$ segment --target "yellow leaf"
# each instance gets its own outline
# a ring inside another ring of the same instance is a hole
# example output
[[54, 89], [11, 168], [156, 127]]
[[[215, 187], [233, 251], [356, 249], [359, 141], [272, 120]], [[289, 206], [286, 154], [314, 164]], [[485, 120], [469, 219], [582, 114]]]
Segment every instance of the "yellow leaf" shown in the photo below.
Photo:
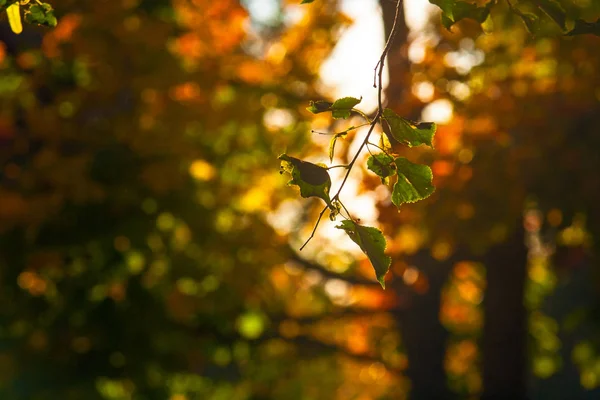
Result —
[[20, 8], [19, 3], [14, 3], [9, 6], [6, 10], [8, 17], [9, 24], [12, 30], [16, 34], [20, 34], [23, 30], [20, 13]]

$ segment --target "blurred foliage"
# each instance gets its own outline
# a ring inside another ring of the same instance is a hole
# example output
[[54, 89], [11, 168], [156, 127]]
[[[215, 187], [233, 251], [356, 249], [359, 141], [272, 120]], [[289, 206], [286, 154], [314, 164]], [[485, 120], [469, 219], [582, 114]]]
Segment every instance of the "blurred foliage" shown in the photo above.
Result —
[[[569, 0], [517, 0], [514, 6], [511, 1], [507, 1], [510, 11], [521, 19], [524, 25], [531, 34], [538, 34], [548, 22], [554, 23], [563, 34], [571, 36], [586, 34], [592, 34], [600, 36], [600, 17], [594, 22], [589, 22], [581, 17], [588, 17], [582, 9], [590, 2], [581, 2]], [[441, 10], [441, 23], [448, 30], [455, 24], [464, 19], [468, 19], [484, 24], [490, 17], [493, 7], [500, 3], [495, 0], [469, 1], [453, 0], [430, 0], [430, 3], [437, 5]]]
[[[528, 278], [525, 299], [529, 312], [530, 349], [528, 356], [534, 381], [557, 379], [544, 393], [554, 395], [571, 370], [573, 355], [582, 340], [592, 349], [597, 347], [597, 291], [600, 281], [597, 257], [600, 220], [597, 208], [600, 193], [599, 160], [596, 152], [600, 110], [598, 37], [591, 35], [572, 37], [559, 36], [575, 26], [575, 18], [594, 19], [600, 14], [598, 2], [553, 2], [570, 11], [563, 30], [544, 7], [530, 8], [532, 1], [509, 4], [497, 4], [483, 25], [467, 19], [455, 24], [450, 31], [432, 24], [406, 49], [411, 59], [412, 94], [425, 104], [424, 116], [436, 107], [450, 113], [452, 117], [439, 124], [435, 142], [437, 154], [422, 154], [424, 159], [431, 159], [437, 191], [429, 199], [398, 216], [394, 216], [392, 207], [380, 204], [380, 219], [391, 218], [384, 231], [399, 242], [389, 244], [406, 252], [406, 224], [412, 225], [409, 241], [429, 249], [434, 258], [466, 257], [476, 260], [496, 244], [505, 242], [524, 223], [529, 247]], [[588, 362], [578, 364], [581, 386], [589, 391], [600, 386], [591, 356]], [[447, 365], [450, 380], [455, 382], [457, 353], [452, 353], [453, 341], [463, 340], [450, 323], [457, 320], [448, 319], [445, 323], [451, 334]], [[539, 24], [533, 35], [513, 7], [538, 13]], [[474, 393], [466, 385], [460, 393]], [[447, 304], [442, 303], [442, 318]]]
[[[306, 143], [305, 103], [316, 96], [317, 71], [347, 21], [334, 4], [314, 6], [265, 34], [250, 26], [247, 11], [237, 2], [143, 1], [108, 2], [66, 1], [56, 5], [60, 21], [56, 28], [42, 33], [32, 29], [17, 37], [7, 34], [0, 43], [0, 161], [0, 269], [1, 273], [0, 396], [4, 399], [63, 399], [190, 398], [216, 399], [336, 397], [350, 398], [367, 389], [365, 382], [386, 377], [391, 386], [407, 384], [388, 374], [382, 364], [365, 363], [358, 355], [377, 360], [379, 352], [366, 354], [369, 332], [365, 330], [362, 347], [345, 351], [344, 336], [327, 345], [314, 338], [311, 330], [293, 322], [295, 318], [336, 308], [329, 295], [284, 272], [291, 253], [284, 238], [266, 224], [264, 215], [284, 199], [283, 183], [273, 164], [273, 155], [287, 148], [299, 151]], [[346, 376], [359, 376], [365, 367], [364, 379], [344, 388], [344, 395], [336, 394]]]
[[[422, 298], [440, 292], [438, 319], [448, 334], [444, 364], [451, 390], [468, 399], [482, 391], [480, 342], [487, 280], [483, 264], [454, 257], [466, 246], [475, 257], [510, 236], [523, 218], [524, 204], [536, 204], [524, 215], [530, 249], [527, 291], [532, 382], [549, 382], [572, 364], [577, 370], [579, 387], [590, 391], [600, 386], [599, 345], [593, 321], [597, 311], [598, 268], [587, 272], [598, 252], [598, 140], [600, 43], [595, 35], [561, 36], [567, 33], [595, 33], [598, 2], [560, 3], [567, 13], [563, 24], [557, 15], [528, 1], [494, 4], [482, 24], [453, 16], [451, 31], [434, 25], [400, 50], [413, 61], [403, 87], [412, 88], [411, 104], [450, 107], [452, 118], [438, 124], [434, 149], [411, 148], [410, 161], [431, 165], [438, 192], [399, 213], [390, 193], [379, 188], [396, 172], [388, 158], [371, 159], [370, 172], [358, 170], [357, 198], [370, 192], [391, 260], [387, 292], [380, 291], [370, 265], [319, 239], [302, 259], [290, 247], [309, 231], [321, 208], [290, 199], [276, 167], [276, 155], [286, 152], [323, 160], [327, 144], [307, 135], [311, 127], [346, 133], [357, 123], [353, 117], [334, 121], [330, 115], [310, 116], [305, 107], [311, 99], [326, 98], [317, 73], [349, 21], [336, 2], [317, 2], [301, 8], [297, 1], [278, 3], [280, 16], [262, 27], [238, 1], [144, 0], [101, 2], [68, 0], [54, 3], [60, 23], [52, 30], [30, 27], [17, 37], [5, 26], [0, 40], [0, 399], [299, 399], [406, 398], [410, 392], [408, 342], [398, 321]], [[432, 271], [402, 260], [424, 250], [435, 261], [452, 265], [440, 290]], [[339, 160], [353, 143], [337, 134], [330, 161]], [[429, 144], [429, 127], [408, 123], [408, 133]], [[403, 149], [385, 135], [380, 136], [380, 148]], [[37, 16], [25, 14], [25, 20], [44, 25]], [[386, 258], [372, 242], [376, 259]]]

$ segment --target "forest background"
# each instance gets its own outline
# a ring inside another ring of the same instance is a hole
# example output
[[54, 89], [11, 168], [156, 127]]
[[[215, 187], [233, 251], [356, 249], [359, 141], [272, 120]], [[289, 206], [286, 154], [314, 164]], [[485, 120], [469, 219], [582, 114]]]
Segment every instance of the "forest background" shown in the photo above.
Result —
[[[386, 105], [404, 118], [437, 122], [434, 149], [396, 150], [411, 160], [431, 166], [437, 190], [426, 200], [397, 209], [379, 177], [357, 166], [344, 191], [350, 214], [383, 231], [392, 263], [382, 291], [369, 262], [331, 221], [324, 221], [307, 248], [298, 250], [312, 231], [321, 207], [316, 199], [301, 199], [280, 174], [277, 156], [283, 152], [325, 163], [330, 135], [361, 123], [356, 117], [335, 121], [328, 113], [313, 115], [305, 109], [311, 100], [335, 100], [336, 89], [320, 78], [326, 64], [330, 75], [344, 74], [344, 63], [331, 70], [332, 51], [354, 21], [344, 13], [344, 2], [318, 0], [303, 6], [294, 1], [125, 0], [108, 2], [68, 0], [52, 3], [59, 23], [51, 28], [26, 25], [19, 36], [2, 20], [0, 39], [0, 399], [497, 399], [596, 399], [600, 394], [598, 237], [600, 230], [599, 196], [600, 41], [592, 21], [600, 16], [600, 4], [593, 0], [557, 2], [572, 18], [564, 21], [526, 2], [476, 2], [477, 10], [493, 5], [488, 16], [449, 23], [434, 12], [416, 29], [402, 13], [387, 61]], [[353, 48], [350, 60], [372, 57], [373, 68], [392, 27], [396, 2], [381, 0], [382, 37], [369, 48]], [[347, 162], [366, 133], [362, 129], [337, 142], [336, 162]], [[338, 95], [360, 97], [374, 108], [375, 89]], [[425, 9], [427, 2], [411, 0], [405, 6]], [[372, 76], [352, 76], [353, 80], [372, 83]]]

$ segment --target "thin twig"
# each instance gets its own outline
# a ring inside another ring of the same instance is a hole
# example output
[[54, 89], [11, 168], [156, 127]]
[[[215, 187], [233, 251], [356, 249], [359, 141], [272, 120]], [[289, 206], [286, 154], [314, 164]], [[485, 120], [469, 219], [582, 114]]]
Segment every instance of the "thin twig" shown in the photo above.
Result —
[[341, 204], [341, 205], [348, 215], [348, 219], [352, 220], [352, 221], [354, 220], [351, 215], [351, 214], [344, 204], [340, 201], [339, 200], [339, 204]]
[[382, 95], [383, 89], [382, 84], [382, 80], [384, 64], [386, 58], [391, 48], [392, 44], [397, 32], [397, 24], [402, 7], [402, 0], [398, 0], [396, 7], [394, 19], [390, 34], [388, 38], [385, 46], [378, 63], [379, 68], [378, 77], [379, 82], [378, 93], [378, 106], [379, 114], [383, 114]]
[[378, 79], [379, 83], [378, 90], [378, 111], [373, 119], [369, 130], [363, 142], [352, 160], [348, 165], [348, 169], [340, 187], [333, 200], [337, 200], [348, 178], [354, 164], [358, 158], [362, 150], [369, 140], [370, 135], [373, 131], [375, 126], [379, 121], [383, 114], [382, 94], [383, 90], [382, 81], [384, 62], [389, 52], [397, 30], [397, 21], [398, 21], [402, 6], [402, 1], [399, 0], [396, 5], [394, 21], [391, 32], [376, 67], [379, 67], [378, 74]]
[[326, 168], [327, 170], [337, 168], [348, 168], [348, 165], [334, 165], [336, 166], [331, 166]]
[[305, 242], [299, 250], [302, 251], [302, 250], [309, 242], [314, 236], [317, 229], [325, 211], [329, 208], [328, 204], [320, 213], [317, 221], [310, 236]]
[[335, 132], [324, 132], [313, 130], [311, 130], [311, 133], [315, 133], [320, 135], [324, 135], [331, 136], [338, 134]]
[[316, 134], [332, 136], [335, 135], [340, 135], [365, 126], [370, 125], [371, 121], [364, 113], [360, 112], [354, 109], [352, 110], [357, 112], [366, 119], [367, 119], [368, 123], [357, 125], [359, 126], [352, 126], [342, 131], [338, 132], [324, 132], [313, 130], [311, 130], [311, 133], [316, 133]]
[[[368, 146], [370, 145], [375, 147], [382, 151], [384, 154], [390, 157], [392, 157], [385, 149], [374, 143], [370, 142], [368, 142], [367, 145]], [[384, 134], [383, 132], [382, 134]]]
[[369, 147], [369, 142], [367, 142], [366, 148], [370, 155], [373, 156], [374, 156], [374, 155]]
[[356, 128], [361, 127], [369, 125], [372, 123], [372, 120], [369, 118], [370, 117], [360, 110], [352, 108], [354, 109], [351, 110], [362, 116], [367, 122], [366, 124], [361, 124]]
[[348, 178], [353, 166], [361, 153], [363, 148], [366, 144], [376, 124], [376, 122], [380, 116], [379, 111], [376, 115], [376, 117], [370, 127], [366, 137], [351, 161], [348, 165], [347, 171], [345, 175], [341, 185], [336, 194], [331, 200], [337, 200]]

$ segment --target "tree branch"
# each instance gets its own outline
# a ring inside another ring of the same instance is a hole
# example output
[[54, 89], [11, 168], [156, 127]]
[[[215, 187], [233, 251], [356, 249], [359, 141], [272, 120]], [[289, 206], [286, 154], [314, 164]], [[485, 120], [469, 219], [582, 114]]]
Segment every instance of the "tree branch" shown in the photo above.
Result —
[[312, 262], [300, 257], [293, 251], [289, 259], [296, 264], [302, 268], [317, 271], [326, 278], [331, 279], [336, 279], [341, 280], [350, 284], [359, 285], [369, 286], [373, 286], [380, 287], [378, 282], [369, 280], [365, 278], [356, 277], [352, 276], [347, 276], [341, 275], [330, 270], [319, 264]]

